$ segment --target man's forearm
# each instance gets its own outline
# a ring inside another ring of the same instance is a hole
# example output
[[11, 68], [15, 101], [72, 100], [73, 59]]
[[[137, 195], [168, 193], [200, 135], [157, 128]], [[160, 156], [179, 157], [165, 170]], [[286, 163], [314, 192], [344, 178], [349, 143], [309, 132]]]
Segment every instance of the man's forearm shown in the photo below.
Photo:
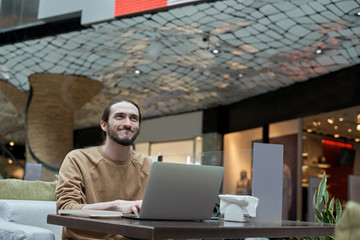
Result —
[[138, 215], [141, 208], [142, 200], [129, 201], [123, 200], [114, 200], [116, 201], [102, 202], [90, 204], [85, 204], [82, 209], [85, 210], [104, 210], [119, 211], [125, 213], [133, 213], [137, 215]]
[[111, 201], [107, 202], [102, 202], [90, 204], [86, 204], [81, 208], [84, 210], [105, 210], [118, 211], [116, 207], [115, 201]]

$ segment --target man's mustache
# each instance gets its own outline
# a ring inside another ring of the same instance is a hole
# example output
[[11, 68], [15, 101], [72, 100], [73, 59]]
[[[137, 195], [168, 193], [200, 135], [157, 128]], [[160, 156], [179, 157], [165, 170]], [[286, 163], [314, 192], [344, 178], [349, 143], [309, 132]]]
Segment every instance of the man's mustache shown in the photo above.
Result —
[[119, 127], [118, 130], [127, 130], [133, 133], [134, 132], [136, 131], [130, 127]]

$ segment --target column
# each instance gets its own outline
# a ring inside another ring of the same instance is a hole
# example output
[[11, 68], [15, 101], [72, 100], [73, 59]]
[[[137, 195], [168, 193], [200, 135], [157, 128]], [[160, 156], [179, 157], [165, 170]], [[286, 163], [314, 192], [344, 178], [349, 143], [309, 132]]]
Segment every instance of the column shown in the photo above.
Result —
[[[49, 169], [44, 165], [48, 165], [51, 168], [60, 168], [62, 162], [66, 154], [73, 149], [73, 136], [74, 116], [84, 105], [102, 89], [103, 85], [99, 82], [85, 77], [56, 74], [41, 73], [43, 74], [34, 74], [29, 77], [29, 81], [32, 88], [32, 97], [28, 108], [27, 115], [26, 161], [32, 163], [36, 162], [29, 150], [29, 145], [36, 158], [43, 162], [42, 173], [42, 180], [52, 181], [57, 172]], [[26, 116], [26, 106], [30, 92], [23, 93], [7, 83], [0, 81], [0, 86], [4, 94], [14, 105], [25, 119]]]

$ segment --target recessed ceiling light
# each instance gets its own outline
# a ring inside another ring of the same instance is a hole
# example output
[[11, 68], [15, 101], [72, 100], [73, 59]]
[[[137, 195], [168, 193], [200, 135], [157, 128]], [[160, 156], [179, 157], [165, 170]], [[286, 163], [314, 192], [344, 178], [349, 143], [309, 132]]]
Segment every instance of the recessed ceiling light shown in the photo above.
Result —
[[341, 122], [345, 120], [344, 119], [343, 117], [339, 117], [339, 121]]
[[331, 118], [330, 118], [326, 120], [329, 122], [327, 123], [333, 124], [334, 122], [335, 121]]
[[355, 138], [355, 142], [360, 142], [360, 138]]
[[137, 76], [138, 75], [142, 72], [140, 70], [136, 69], [135, 68], [134, 72]]
[[212, 53], [217, 54], [220, 52], [218, 49], [214, 49], [213, 48]]
[[355, 14], [358, 16], [360, 16], [360, 11]]
[[334, 129], [337, 130], [338, 128], [337, 124], [336, 126], [335, 124]]
[[312, 131], [312, 129], [307, 129], [306, 131], [309, 133], [313, 132]]
[[352, 129], [350, 129], [346, 130], [350, 133], [352, 132]]
[[359, 123], [356, 127], [357, 131], [360, 131], [360, 125]]
[[334, 134], [334, 138], [339, 138], [341, 136], [338, 134]]
[[314, 52], [317, 54], [323, 53], [322, 52], [322, 50], [320, 49], [318, 49]]
[[243, 74], [239, 73], [238, 75], [241, 79], [243, 76]]

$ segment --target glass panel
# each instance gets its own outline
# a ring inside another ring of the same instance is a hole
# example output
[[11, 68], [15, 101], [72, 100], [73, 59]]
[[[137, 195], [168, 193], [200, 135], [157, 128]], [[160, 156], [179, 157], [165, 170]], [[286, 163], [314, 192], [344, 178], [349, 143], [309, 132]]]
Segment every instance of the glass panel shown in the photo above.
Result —
[[183, 141], [168, 142], [160, 143], [152, 143], [150, 147], [150, 155], [152, 156], [156, 156], [159, 154], [163, 155], [163, 161], [166, 162], [181, 163], [188, 164], [192, 163], [192, 159], [194, 154], [194, 140], [187, 140]]
[[0, 32], [10, 31], [14, 29], [28, 26], [37, 25], [43, 23], [42, 21], [37, 21], [37, 17], [39, 5], [39, 0], [0, 0], [0, 21], [1, 23], [0, 28]]

